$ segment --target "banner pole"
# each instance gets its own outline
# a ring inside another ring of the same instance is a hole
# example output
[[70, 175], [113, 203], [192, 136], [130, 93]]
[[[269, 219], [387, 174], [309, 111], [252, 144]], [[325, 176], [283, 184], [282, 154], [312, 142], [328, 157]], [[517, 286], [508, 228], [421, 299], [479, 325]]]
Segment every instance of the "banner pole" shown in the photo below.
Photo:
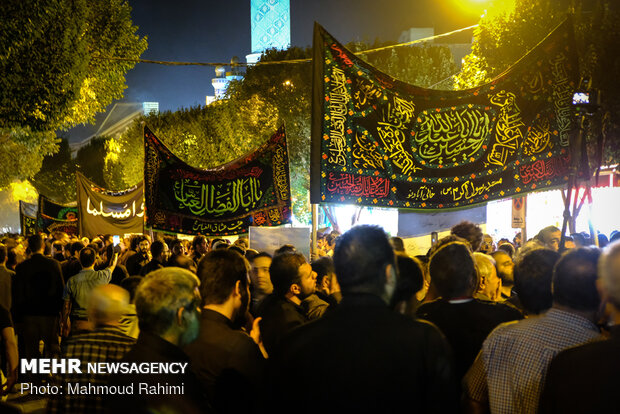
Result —
[[309, 259], [314, 260], [318, 258], [317, 251], [317, 231], [318, 209], [318, 204], [311, 204], [312, 223], [311, 244], [311, 254]]

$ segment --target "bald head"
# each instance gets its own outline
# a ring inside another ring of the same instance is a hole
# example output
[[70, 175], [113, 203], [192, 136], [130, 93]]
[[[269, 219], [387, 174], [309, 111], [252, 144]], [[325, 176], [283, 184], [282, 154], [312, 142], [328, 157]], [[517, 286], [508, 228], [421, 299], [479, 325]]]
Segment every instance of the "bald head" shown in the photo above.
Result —
[[617, 309], [620, 309], [620, 241], [611, 244], [605, 248], [599, 260], [598, 267], [600, 278], [601, 276], [602, 286], [610, 301]]
[[107, 284], [96, 287], [92, 291], [88, 306], [88, 312], [89, 318], [95, 326], [110, 324], [117, 324], [124, 312], [129, 302], [129, 292], [119, 286], [111, 284]]

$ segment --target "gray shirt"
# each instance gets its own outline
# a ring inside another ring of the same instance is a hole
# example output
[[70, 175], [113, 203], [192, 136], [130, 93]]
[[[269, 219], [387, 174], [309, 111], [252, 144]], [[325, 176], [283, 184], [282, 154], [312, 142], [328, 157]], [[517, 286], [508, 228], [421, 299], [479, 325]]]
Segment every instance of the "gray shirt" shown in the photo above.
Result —
[[112, 273], [109, 267], [102, 270], [97, 271], [90, 269], [83, 269], [77, 274], [69, 279], [66, 284], [63, 295], [63, 300], [68, 301], [70, 300], [72, 305], [71, 314], [71, 319], [87, 319], [87, 313], [86, 309], [91, 291], [98, 286], [110, 283]]

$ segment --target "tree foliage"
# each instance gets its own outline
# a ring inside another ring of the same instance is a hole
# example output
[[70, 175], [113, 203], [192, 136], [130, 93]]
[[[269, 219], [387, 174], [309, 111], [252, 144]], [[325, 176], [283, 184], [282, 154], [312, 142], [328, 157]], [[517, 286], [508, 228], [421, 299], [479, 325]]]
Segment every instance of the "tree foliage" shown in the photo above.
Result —
[[592, 120], [590, 133], [588, 137], [590, 154], [596, 153], [603, 126], [603, 118], [608, 114], [609, 123], [605, 126], [608, 139], [602, 161], [606, 164], [617, 164], [620, 160], [620, 87], [616, 78], [620, 70], [620, 7], [616, 0], [603, 0], [595, 2], [583, 0], [516, 0], [514, 8], [503, 13], [489, 15], [482, 18], [476, 31], [471, 55], [466, 58], [462, 71], [456, 78], [456, 88], [463, 89], [474, 87], [489, 81], [506, 69], [544, 38], [553, 28], [564, 20], [568, 14], [572, 14], [582, 76], [590, 76], [593, 87], [601, 90], [601, 108]]
[[[108, 141], [105, 169], [106, 183], [116, 188], [134, 185], [143, 178], [143, 121], [177, 155], [190, 165], [203, 168], [210, 168], [231, 161], [260, 146], [284, 123], [289, 144], [290, 170], [292, 189], [293, 213], [299, 221], [307, 223], [310, 219], [309, 195], [312, 65], [309, 61], [300, 63], [285, 63], [269, 65], [257, 65], [248, 68], [242, 80], [231, 82], [227, 92], [227, 98], [207, 106], [149, 116], [136, 121], [118, 141]], [[369, 56], [369, 62], [401, 80], [423, 86], [430, 86], [451, 75], [455, 69], [449, 50], [442, 47], [408, 47], [392, 51], [374, 53]], [[283, 51], [267, 50], [261, 58], [261, 62], [276, 62], [309, 58], [312, 50], [293, 47]], [[349, 47], [368, 49], [368, 45], [356, 44]]]
[[104, 59], [112, 55], [137, 59], [146, 48], [146, 39], [138, 36], [130, 18], [130, 8], [126, 0], [101, 0], [90, 2], [83, 0], [8, 0], [1, 3], [0, 12], [2, 27], [0, 31], [0, 129], [0, 138], [3, 144], [0, 148], [0, 160], [7, 160], [0, 169], [0, 188], [6, 187], [12, 180], [29, 178], [38, 172], [44, 156], [59, 150], [54, 131], [93, 121], [95, 113], [103, 111], [111, 101], [122, 97], [125, 87], [125, 75], [135, 64]]

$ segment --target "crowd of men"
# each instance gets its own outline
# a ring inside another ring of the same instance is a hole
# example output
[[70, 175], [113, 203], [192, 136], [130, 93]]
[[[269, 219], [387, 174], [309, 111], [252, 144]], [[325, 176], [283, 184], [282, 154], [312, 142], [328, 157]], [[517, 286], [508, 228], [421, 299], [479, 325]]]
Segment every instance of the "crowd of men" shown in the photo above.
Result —
[[[575, 235], [562, 244], [559, 229], [550, 226], [522, 245], [520, 239], [495, 241], [472, 222], [463, 222], [453, 227], [450, 235], [437, 241], [424, 256], [407, 256], [403, 241], [374, 226], [357, 226], [342, 235], [333, 232], [319, 238], [319, 256], [310, 261], [293, 246], [285, 245], [273, 253], [253, 251], [244, 237], [234, 242], [197, 236], [191, 242], [167, 237], [155, 240], [140, 234], [118, 244], [108, 234], [91, 240], [72, 238], [63, 233], [5, 238], [0, 246], [0, 320], [3, 394], [18, 391], [17, 383], [29, 383], [28, 390], [51, 384], [64, 392], [48, 394], [48, 413], [216, 413], [291, 410], [303, 412], [394, 412], [407, 409], [417, 412], [514, 413], [620, 412], [620, 400], [615, 398], [620, 364], [620, 246], [616, 232], [605, 249], [587, 244], [591, 241]], [[32, 373], [19, 374], [19, 358], [73, 358], [81, 360], [82, 372], [51, 375]], [[98, 362], [173, 363], [187, 368], [176, 372], [93, 373], [85, 366]], [[12, 408], [0, 401], [0, 411]]]

